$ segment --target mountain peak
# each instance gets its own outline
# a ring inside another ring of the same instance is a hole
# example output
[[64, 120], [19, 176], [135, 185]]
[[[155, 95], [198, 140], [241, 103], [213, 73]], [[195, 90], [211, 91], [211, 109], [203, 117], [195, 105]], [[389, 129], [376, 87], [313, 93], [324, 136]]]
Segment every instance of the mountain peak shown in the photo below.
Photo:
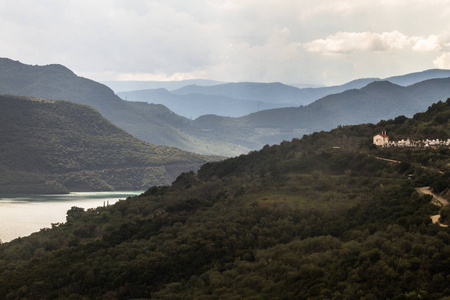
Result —
[[450, 77], [450, 70], [446, 69], [431, 69], [423, 71], [403, 75], [390, 77], [383, 79], [402, 86], [408, 86], [420, 82], [431, 79], [441, 78], [445, 78]]
[[49, 69], [55, 74], [62, 74], [66, 75], [77, 76], [75, 73], [68, 68], [60, 64], [50, 64], [42, 67], [45, 68]]
[[33, 66], [22, 63], [19, 61], [15, 61], [8, 58], [0, 58], [0, 70], [7, 70], [12, 69], [15, 71], [22, 71], [28, 73], [31, 71], [43, 71], [55, 74], [61, 75], [65, 75], [76, 76], [76, 74], [72, 71], [66, 67], [60, 64], [51, 64], [42, 66], [38, 65], [33, 65]]
[[398, 87], [402, 87], [398, 85], [386, 80], [377, 80], [379, 81], [374, 81], [368, 84], [364, 89], [372, 89], [387, 88]]

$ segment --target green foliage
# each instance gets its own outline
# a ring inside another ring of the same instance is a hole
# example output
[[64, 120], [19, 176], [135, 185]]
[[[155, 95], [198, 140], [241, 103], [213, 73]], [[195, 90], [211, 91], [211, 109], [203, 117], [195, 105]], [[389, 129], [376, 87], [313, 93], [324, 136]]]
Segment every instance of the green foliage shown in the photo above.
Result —
[[89, 107], [68, 102], [6, 96], [0, 96], [0, 121], [2, 125], [0, 152], [2, 159], [0, 165], [0, 193], [45, 193], [74, 191], [146, 189], [149, 185], [160, 185], [169, 184], [180, 172], [198, 168], [202, 163], [219, 158], [201, 156], [165, 146], [154, 146], [138, 140], [110, 123], [97, 112]]
[[440, 211], [440, 222], [444, 224], [449, 224], [450, 222], [450, 206], [444, 206]]
[[67, 222], [72, 222], [77, 219], [81, 217], [81, 216], [85, 209], [73, 206], [70, 210], [67, 211], [67, 218], [66, 216]]
[[[220, 162], [206, 163], [199, 171], [182, 173], [171, 186], [153, 186], [140, 196], [117, 202], [114, 206], [86, 210], [72, 208], [68, 213], [67, 222], [24, 238], [0, 245], [0, 298], [11, 299], [31, 298], [44, 299], [125, 299], [144, 298], [167, 299], [440, 299], [450, 296], [450, 230], [432, 223], [429, 216], [439, 214], [439, 208], [431, 203], [431, 196], [421, 196], [414, 188], [423, 184], [447, 179], [448, 152], [441, 149], [398, 151], [371, 149], [359, 143], [336, 149], [329, 147], [345, 135], [348, 141], [364, 141], [363, 133], [378, 130], [374, 125], [338, 128], [330, 133], [315, 133], [302, 139], [265, 147], [261, 150]], [[380, 155], [403, 160], [400, 164], [376, 159]], [[442, 218], [449, 218], [446, 208], [440, 211]], [[411, 120], [401, 120], [394, 126], [403, 126]], [[408, 174], [414, 174], [414, 179], [408, 180]]]

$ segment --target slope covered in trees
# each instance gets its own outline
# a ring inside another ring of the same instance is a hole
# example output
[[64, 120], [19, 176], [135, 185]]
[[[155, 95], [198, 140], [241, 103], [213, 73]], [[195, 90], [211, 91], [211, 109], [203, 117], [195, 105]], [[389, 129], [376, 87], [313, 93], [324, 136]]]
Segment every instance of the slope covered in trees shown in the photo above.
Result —
[[[0, 94], [6, 94], [36, 97], [55, 100], [64, 100], [89, 105], [96, 109], [109, 121], [138, 138], [156, 145], [166, 145], [197, 153], [230, 156], [238, 155], [262, 148], [266, 144], [277, 144], [284, 140], [290, 140], [319, 130], [330, 130], [340, 125], [358, 124], [368, 122], [377, 122], [382, 119], [394, 118], [399, 115], [411, 116], [415, 113], [423, 110], [438, 99], [446, 99], [450, 93], [450, 79], [433, 79], [405, 87], [385, 82], [374, 82], [365, 87], [366, 80], [359, 80], [324, 92], [327, 96], [307, 106], [266, 110], [238, 118], [222, 117], [211, 115], [205, 115], [194, 120], [177, 115], [164, 106], [140, 102], [123, 101], [110, 88], [91, 80], [77, 76], [70, 70], [60, 65], [36, 66], [25, 65], [5, 58], [0, 58]], [[226, 92], [228, 87], [238, 87], [237, 91], [254, 98], [263, 95], [268, 95], [275, 99], [275, 94], [285, 94], [280, 99], [296, 96], [295, 88], [274, 84], [245, 84], [241, 83], [215, 87]], [[434, 70], [431, 75], [419, 74], [412, 77], [423, 78], [430, 76], [438, 76]], [[331, 90], [340, 94], [329, 95]], [[202, 95], [203, 102], [208, 95]], [[358, 89], [346, 90], [353, 87]], [[264, 97], [255, 100], [261, 101]]]
[[205, 140], [202, 137], [185, 133], [184, 128], [191, 126], [191, 121], [187, 118], [179, 116], [162, 105], [158, 105], [139, 102], [123, 101], [111, 89], [97, 82], [78, 76], [67, 68], [61, 65], [31, 66], [5, 58], [0, 58], [0, 94], [34, 97], [56, 100], [63, 100], [91, 106], [97, 110], [112, 123], [138, 138], [153, 144], [170, 146], [192, 152], [207, 154], [221, 155], [225, 153], [228, 155], [236, 153], [233, 149], [237, 146], [217, 139]]
[[[161, 299], [441, 299], [450, 296], [450, 229], [431, 223], [430, 215], [437, 214], [441, 208], [431, 203], [431, 196], [421, 196], [414, 188], [426, 185], [434, 186], [434, 191], [443, 195], [448, 188], [450, 152], [448, 148], [432, 149], [382, 149], [372, 147], [370, 137], [387, 127], [394, 137], [406, 131], [418, 136], [432, 132], [449, 136], [450, 101], [434, 104], [429, 110], [410, 119], [402, 117], [372, 125], [348, 126], [314, 134], [220, 162], [204, 164], [197, 173], [182, 173], [171, 186], [152, 187], [140, 196], [121, 201], [110, 207], [103, 207], [86, 211], [75, 207], [68, 211], [66, 223], [0, 246], [0, 297], [6, 299], [30, 298], [57, 299], [103, 298], [108, 299], [150, 298]], [[376, 157], [400, 158], [402, 163], [389, 163]], [[339, 143], [340, 149], [332, 148]]]
[[63, 101], [53, 101], [41, 99], [10, 96], [0, 96], [0, 170], [0, 193], [58, 193], [71, 191], [126, 190], [146, 189], [150, 185], [170, 184], [181, 172], [198, 169], [204, 163], [214, 158], [190, 153], [166, 146], [155, 146], [139, 140], [113, 125], [90, 107]]

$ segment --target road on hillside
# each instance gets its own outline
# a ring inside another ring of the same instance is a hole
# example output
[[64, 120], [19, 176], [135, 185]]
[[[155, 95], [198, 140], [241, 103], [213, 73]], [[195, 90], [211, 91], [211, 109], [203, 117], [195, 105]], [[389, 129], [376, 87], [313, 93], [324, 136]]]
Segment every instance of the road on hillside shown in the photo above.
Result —
[[[433, 198], [434, 199], [440, 202], [443, 206], [447, 206], [449, 203], [447, 200], [442, 197], [435, 194], [431, 191], [429, 186], [425, 186], [427, 187], [416, 188], [416, 189], [419, 193], [420, 194], [424, 195], [427, 194], [432, 196]], [[448, 227], [448, 225], [442, 224], [439, 222], [440, 214], [431, 216], [432, 223], [435, 224], [437, 223], [438, 224], [442, 227]]]
[[432, 192], [431, 191], [429, 186], [427, 186], [425, 187], [417, 188], [418, 192], [421, 194], [425, 194], [432, 195], [434, 199], [435, 199], [440, 202], [443, 206], [445, 206], [449, 205], [449, 202], [447, 200], [440, 196], [435, 194]]
[[401, 163], [401, 161], [389, 159], [384, 158], [380, 157], [374, 157], [377, 159], [393, 163]]

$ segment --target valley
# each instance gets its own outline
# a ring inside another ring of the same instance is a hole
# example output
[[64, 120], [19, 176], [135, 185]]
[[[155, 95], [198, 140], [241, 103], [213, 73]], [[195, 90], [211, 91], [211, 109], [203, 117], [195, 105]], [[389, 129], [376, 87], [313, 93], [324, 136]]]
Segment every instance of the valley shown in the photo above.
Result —
[[[332, 91], [337, 93], [328, 95], [305, 106], [264, 110], [236, 118], [213, 115], [205, 115], [193, 120], [176, 114], [163, 105], [121, 100], [109, 87], [78, 76], [62, 65], [32, 66], [1, 57], [0, 62], [0, 94], [5, 94], [34, 97], [56, 100], [63, 100], [91, 106], [112, 123], [135, 137], [155, 145], [165, 145], [200, 154], [225, 156], [230, 157], [261, 149], [265, 144], [272, 145], [318, 131], [332, 129], [340, 125], [360, 124], [370, 122], [377, 122], [402, 115], [409, 117], [439, 100], [447, 99], [450, 92], [449, 78], [440, 78], [446, 72], [433, 71], [394, 77], [393, 81], [403, 84], [417, 83], [406, 86], [397, 85], [388, 81], [359, 80]], [[272, 87], [284, 86], [280, 84], [256, 84], [248, 91], [248, 84], [241, 83], [233, 85], [243, 86], [247, 92], [256, 91], [256, 95], [272, 95], [278, 91]], [[220, 84], [206, 88], [216, 89], [224, 87]], [[286, 86], [289, 91], [299, 89]], [[200, 97], [205, 99], [206, 94]]]
[[13, 300], [217, 300], [450, 300], [450, 26], [450, 0], [380, 1], [284, 0], [232, 1], [0, 1], [0, 300]]
[[[330, 131], [318, 132], [229, 159], [204, 164], [197, 172], [183, 172], [171, 185], [151, 187], [142, 194], [111, 206], [87, 210], [73, 208], [67, 212], [67, 222], [38, 233], [0, 245], [0, 298], [111, 298], [204, 299], [219, 298], [234, 299], [250, 297], [312, 299], [352, 299], [370, 296], [374, 299], [401, 299], [418, 296], [429, 299], [441, 299], [450, 295], [446, 282], [449, 275], [450, 234], [447, 228], [433, 223], [430, 216], [440, 214], [440, 223], [449, 224], [447, 207], [439, 207], [432, 203], [433, 196], [419, 194], [415, 188], [429, 186], [434, 193], [448, 200], [450, 148], [384, 148], [373, 145], [372, 137], [385, 129], [393, 140], [406, 135], [415, 139], [433, 135], [448, 139], [450, 100], [435, 103], [425, 112], [416, 114], [411, 118], [401, 117], [372, 124], [341, 126]], [[378, 160], [377, 156], [389, 161]], [[401, 162], [393, 164], [389, 160]]]

